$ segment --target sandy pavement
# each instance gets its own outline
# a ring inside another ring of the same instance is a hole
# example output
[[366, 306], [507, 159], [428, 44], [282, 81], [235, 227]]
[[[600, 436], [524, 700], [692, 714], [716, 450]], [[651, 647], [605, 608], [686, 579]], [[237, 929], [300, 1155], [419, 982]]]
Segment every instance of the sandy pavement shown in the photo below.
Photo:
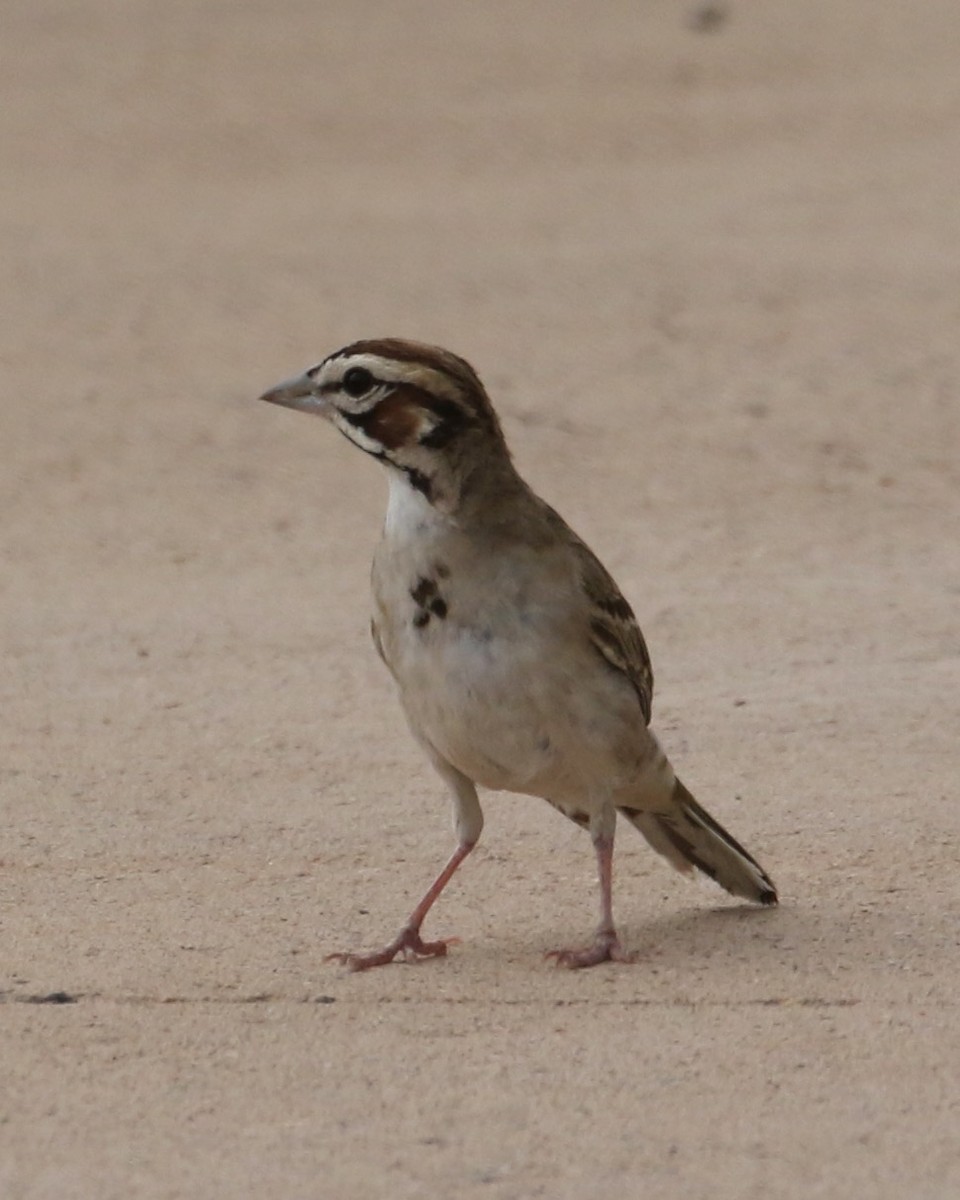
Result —
[[[960, 901], [958, 785], [960, 546], [960, 8], [955, 1], [731, 0], [699, 20], [686, 3], [306, 3], [295, 0], [7, 0], [0, 43], [1, 702], [0, 1193], [4, 1200], [514, 1198], [954, 1197], [960, 1194]], [[367, 570], [386, 494], [379, 470], [320, 423], [254, 402], [259, 391], [352, 338], [391, 334], [438, 341], [473, 360], [495, 397], [521, 469], [603, 556], [640, 615], [658, 674], [654, 721], [687, 783], [766, 864], [783, 892], [779, 911], [755, 912], [670, 871], [628, 827], [620, 830], [615, 901], [623, 935], [642, 962], [570, 974], [543, 962], [543, 951], [587, 936], [595, 919], [594, 861], [587, 838], [541, 802], [490, 795], [484, 841], [430, 919], [427, 932], [463, 938], [447, 961], [348, 976], [323, 954], [383, 942], [452, 846], [444, 790], [411, 741], [367, 634]]]

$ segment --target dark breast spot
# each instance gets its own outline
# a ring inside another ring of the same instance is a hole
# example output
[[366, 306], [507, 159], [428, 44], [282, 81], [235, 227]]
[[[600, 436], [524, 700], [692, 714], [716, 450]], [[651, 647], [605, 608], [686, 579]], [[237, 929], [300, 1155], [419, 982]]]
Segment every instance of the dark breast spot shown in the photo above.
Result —
[[437, 593], [437, 585], [435, 581], [421, 576], [414, 587], [410, 590], [410, 594], [415, 603], [419, 606], [425, 606]]
[[448, 615], [448, 605], [446, 601], [439, 593], [436, 581], [426, 577], [420, 577], [409, 593], [417, 608], [413, 620], [414, 626], [419, 629], [424, 628], [429, 622], [432, 614], [442, 621]]

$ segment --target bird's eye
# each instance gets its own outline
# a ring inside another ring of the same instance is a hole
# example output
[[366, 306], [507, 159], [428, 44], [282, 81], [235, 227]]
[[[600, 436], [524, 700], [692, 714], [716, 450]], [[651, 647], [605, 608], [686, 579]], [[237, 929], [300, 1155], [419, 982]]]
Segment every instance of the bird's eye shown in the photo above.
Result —
[[342, 388], [350, 397], [359, 398], [369, 391], [375, 382], [374, 378], [370, 371], [362, 367], [352, 367], [343, 375]]

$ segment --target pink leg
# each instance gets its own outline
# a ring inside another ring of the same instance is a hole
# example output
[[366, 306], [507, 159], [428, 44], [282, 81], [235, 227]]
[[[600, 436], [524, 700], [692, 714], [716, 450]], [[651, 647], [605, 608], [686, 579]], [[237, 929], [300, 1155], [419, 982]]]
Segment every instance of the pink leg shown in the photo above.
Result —
[[381, 951], [368, 954], [358, 954], [343, 952], [328, 955], [325, 961], [337, 961], [347, 966], [354, 972], [389, 963], [400, 953], [409, 961], [415, 962], [425, 958], [446, 956], [448, 945], [456, 943], [459, 939], [451, 938], [425, 943], [420, 936], [420, 928], [427, 914], [461, 863], [474, 848], [475, 842], [467, 842], [459, 845], [439, 875], [421, 900], [396, 938]]
[[609, 836], [599, 836], [595, 840], [601, 896], [601, 919], [593, 943], [589, 946], [576, 950], [558, 950], [549, 952], [546, 957], [555, 959], [557, 965], [575, 969], [592, 966], [607, 961], [612, 961], [629, 963], [635, 961], [635, 957], [623, 950], [614, 926], [612, 911], [612, 876], [613, 838]]

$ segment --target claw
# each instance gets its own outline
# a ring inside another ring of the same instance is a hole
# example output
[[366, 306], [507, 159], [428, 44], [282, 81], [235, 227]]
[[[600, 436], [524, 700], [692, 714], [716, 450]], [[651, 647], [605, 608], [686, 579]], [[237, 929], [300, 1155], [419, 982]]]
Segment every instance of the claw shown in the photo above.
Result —
[[555, 950], [546, 953], [545, 958], [556, 960], [556, 965], [572, 969], [578, 969], [593, 966], [607, 961], [631, 964], [637, 962], [637, 955], [624, 950], [616, 933], [612, 931], [604, 931], [598, 933], [593, 943], [589, 946], [574, 950]]
[[402, 930], [398, 937], [381, 951], [364, 954], [345, 952], [338, 952], [327, 955], [324, 960], [337, 962], [356, 972], [391, 963], [400, 954], [404, 962], [415, 963], [431, 958], [446, 957], [449, 946], [459, 944], [460, 938], [454, 937], [425, 943], [421, 938], [419, 931], [408, 927]]

